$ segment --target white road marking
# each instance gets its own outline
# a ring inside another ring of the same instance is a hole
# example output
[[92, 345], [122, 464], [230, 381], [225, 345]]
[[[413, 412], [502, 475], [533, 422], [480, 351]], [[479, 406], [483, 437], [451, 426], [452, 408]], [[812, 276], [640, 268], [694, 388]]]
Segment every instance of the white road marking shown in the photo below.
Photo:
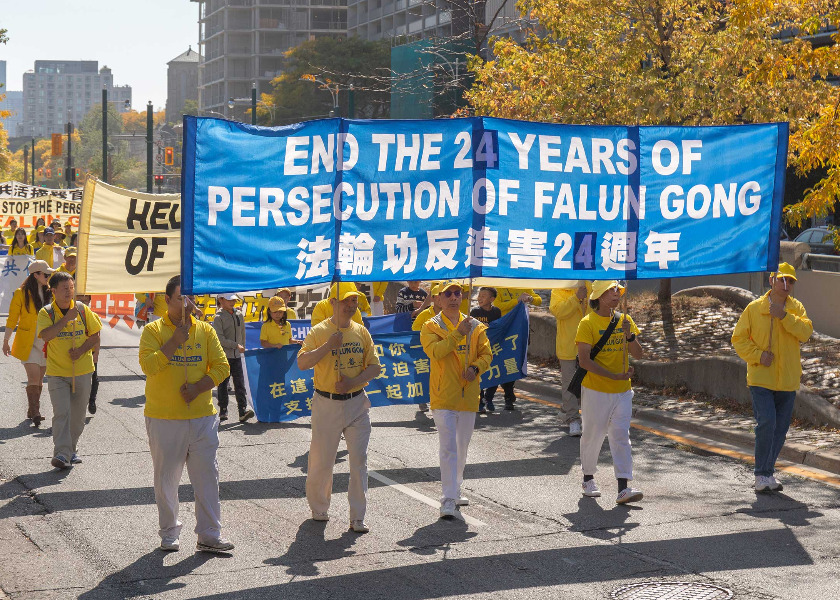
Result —
[[[434, 508], [439, 509], [441, 505], [440, 502], [426, 496], [383, 475], [372, 470], [368, 470], [368, 475], [381, 482], [417, 500]], [[466, 522], [467, 524], [479, 527], [487, 525], [484, 522], [464, 514], [460, 511], [456, 511], [456, 517]]]

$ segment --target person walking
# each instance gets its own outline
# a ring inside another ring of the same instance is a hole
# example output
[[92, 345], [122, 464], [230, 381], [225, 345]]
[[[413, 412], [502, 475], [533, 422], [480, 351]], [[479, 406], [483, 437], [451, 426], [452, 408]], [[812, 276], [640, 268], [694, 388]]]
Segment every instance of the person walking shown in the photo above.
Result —
[[228, 417], [229, 391], [230, 380], [232, 379], [239, 415], [239, 422], [243, 423], [254, 416], [253, 410], [248, 408], [243, 366], [241, 357], [245, 349], [245, 332], [244, 317], [241, 312], [236, 306], [236, 302], [241, 298], [236, 294], [223, 294], [218, 296], [217, 301], [220, 306], [216, 313], [212, 325], [216, 332], [230, 367], [230, 374], [219, 385], [217, 391], [217, 398], [219, 409], [219, 422], [225, 422]]
[[27, 240], [25, 228], [17, 228], [14, 233], [12, 239], [9, 240], [9, 244], [8, 255], [11, 256], [21, 255], [34, 256], [35, 253], [32, 244]]
[[[23, 363], [27, 378], [26, 392], [27, 400], [27, 418], [31, 420], [35, 427], [39, 427], [44, 419], [40, 411], [40, 401], [47, 364], [43, 349], [45, 341], [36, 335], [38, 314], [41, 309], [53, 299], [48, 283], [50, 276], [53, 272], [44, 261], [35, 261], [29, 265], [29, 274], [20, 287], [15, 290], [9, 307], [9, 313], [5, 327], [3, 346], [3, 353], [7, 356], [11, 355]], [[14, 332], [14, 340], [10, 348], [9, 340]]]
[[[313, 309], [310, 322], [312, 327], [333, 316], [333, 306], [332, 301], [336, 296], [337, 283], [333, 283], [330, 287], [327, 297], [318, 302]], [[342, 282], [342, 289], [358, 293], [358, 300], [357, 309], [351, 319], [358, 324], [363, 325], [362, 312], [362, 304], [368, 305], [363, 293], [357, 291], [356, 283], [348, 282]]]
[[492, 356], [485, 325], [460, 312], [462, 288], [458, 282], [448, 281], [438, 287], [442, 311], [424, 324], [420, 334], [421, 344], [430, 361], [430, 382], [437, 382], [429, 387], [431, 410], [438, 433], [442, 492], [440, 514], [441, 518], [454, 518], [459, 507], [470, 503], [461, 493], [468, 448], [474, 427], [480, 394], [480, 374], [490, 368]]
[[77, 264], [77, 251], [75, 247], [67, 247], [64, 251], [64, 261], [57, 271], [67, 273], [74, 277], [75, 275]]
[[43, 230], [43, 243], [36, 251], [35, 258], [39, 260], [44, 260], [50, 268], [55, 268], [56, 256], [56, 250], [58, 250], [58, 254], [61, 255], [61, 249], [55, 245], [54, 240], [55, 236], [54, 231], [51, 227], [48, 227]]
[[37, 326], [38, 336], [45, 342], [47, 361], [46, 369], [47, 383], [53, 408], [52, 431], [54, 448], [51, 465], [61, 470], [82, 462], [77, 453], [79, 439], [84, 430], [94, 368], [93, 352], [98, 348], [102, 325], [98, 316], [88, 307], [75, 299], [75, 282], [68, 273], [56, 272], [51, 275], [49, 283], [53, 298], [52, 303], [44, 306], [38, 313]]
[[[626, 290], [616, 281], [598, 281], [593, 284], [590, 299], [591, 312], [580, 320], [575, 339], [580, 367], [587, 371], [581, 386], [582, 393], [581, 400], [583, 429], [580, 445], [580, 453], [583, 476], [583, 495], [596, 498], [602, 494], [594, 480], [598, 459], [604, 439], [608, 437], [618, 487], [617, 504], [639, 501], [643, 498], [642, 492], [627, 485], [633, 478], [633, 464], [629, 432], [632, 413], [633, 392], [630, 379], [633, 372], [627, 353], [638, 359], [643, 356], [643, 349], [637, 337], [640, 332], [631, 318], [615, 311]], [[601, 347], [599, 351], [592, 357], [593, 347]]]
[[265, 322], [262, 324], [260, 332], [260, 340], [262, 348], [280, 348], [286, 345], [294, 343], [300, 344], [300, 341], [293, 339], [291, 326], [287, 319], [288, 315], [285, 303], [280, 297], [274, 295], [269, 301], [267, 309]]
[[217, 413], [213, 404], [211, 390], [230, 375], [229, 365], [216, 333], [210, 324], [195, 318], [185, 309], [180, 287], [180, 276], [174, 276], [167, 282], [165, 293], [167, 312], [163, 317], [146, 325], [141, 336], [139, 348], [139, 363], [146, 377], [144, 414], [154, 473], [154, 493], [159, 516], [160, 550], [177, 552], [182, 524], [178, 519], [179, 505], [178, 491], [180, 479], [185, 465], [194, 491], [197, 541], [196, 550], [220, 553], [233, 551], [235, 545], [221, 536], [221, 514], [217, 452], [219, 446]]
[[784, 444], [793, 413], [796, 393], [799, 389], [802, 371], [800, 352], [800, 345], [809, 339], [813, 332], [813, 326], [802, 303], [792, 296], [797, 280], [795, 268], [787, 263], [781, 263], [776, 272], [769, 277], [771, 290], [748, 305], [735, 326], [731, 339], [735, 351], [747, 364], [747, 383], [752, 397], [755, 422], [755, 490], [761, 492], [781, 490], [783, 486], [775, 477], [775, 463]]
[[[477, 299], [478, 306], [471, 311], [470, 315], [481, 323], [487, 325], [501, 318], [501, 310], [492, 304], [497, 295], [495, 288], [489, 287], [481, 287], [478, 294]], [[489, 412], [495, 412], [494, 397], [499, 385], [494, 385], [480, 391], [479, 413]]]
[[589, 310], [587, 300], [592, 290], [591, 282], [577, 280], [573, 286], [566, 288], [554, 288], [551, 293], [549, 309], [556, 319], [556, 333], [555, 348], [561, 371], [561, 400], [560, 421], [562, 426], [568, 426], [570, 436], [579, 437], [582, 432], [580, 413], [580, 399], [575, 395], [567, 390], [577, 368], [577, 347], [575, 339], [579, 323]]
[[[533, 289], [515, 288], [497, 288], [497, 296], [493, 304], [499, 308], [503, 316], [512, 310], [518, 303], [531, 304], [537, 306], [542, 305], [542, 299]], [[514, 410], [516, 398], [514, 389], [515, 385], [515, 381], [511, 381], [502, 384], [504, 395], [504, 410]]]
[[367, 496], [367, 451], [371, 430], [369, 414], [370, 402], [364, 389], [368, 382], [380, 374], [381, 369], [371, 336], [367, 329], [353, 320], [361, 293], [351, 283], [338, 283], [333, 286], [329, 299], [333, 315], [312, 327], [304, 341], [297, 358], [298, 367], [302, 370], [314, 369], [314, 392], [312, 400], [311, 436], [306, 483], [306, 496], [314, 521], [328, 521], [334, 468], [339, 441], [343, 433], [347, 445], [350, 475], [348, 493], [350, 528], [358, 534], [370, 531], [365, 521]]

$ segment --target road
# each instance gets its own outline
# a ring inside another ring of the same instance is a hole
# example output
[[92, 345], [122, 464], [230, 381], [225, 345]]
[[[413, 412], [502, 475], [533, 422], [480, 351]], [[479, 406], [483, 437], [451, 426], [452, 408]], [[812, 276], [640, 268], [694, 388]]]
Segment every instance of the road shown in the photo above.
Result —
[[[160, 553], [149, 455], [143, 418], [143, 387], [135, 349], [102, 350], [99, 410], [89, 421], [80, 443], [84, 464], [60, 473], [49, 466], [52, 442], [47, 430], [35, 431], [24, 421], [23, 366], [11, 358], [0, 357], [0, 598], [24, 599], [219, 598], [398, 598], [406, 600], [441, 598], [604, 598], [621, 585], [657, 580], [703, 582], [732, 589], [736, 598], [828, 598], [840, 596], [840, 488], [786, 475], [784, 493], [756, 495], [750, 467], [732, 459], [690, 449], [638, 429], [632, 432], [637, 486], [646, 493], [639, 505], [618, 507], [606, 443], [599, 478], [604, 497], [592, 499], [581, 497], [578, 440], [559, 433], [554, 408], [523, 400], [516, 411], [479, 417], [471, 446], [465, 484], [472, 505], [462, 511], [467, 520], [440, 521], [435, 503], [440, 493], [436, 435], [431, 418], [408, 407], [373, 408], [370, 452], [369, 535], [347, 531], [347, 458], [342, 444], [337, 465], [330, 523], [311, 522], [303, 493], [310, 430], [306, 418], [287, 424], [224, 424], [219, 455], [224, 534], [238, 546], [230, 558], [194, 553], [192, 493], [185, 475], [181, 487], [183, 531], [179, 553]], [[52, 414], [45, 394], [45, 416]]]

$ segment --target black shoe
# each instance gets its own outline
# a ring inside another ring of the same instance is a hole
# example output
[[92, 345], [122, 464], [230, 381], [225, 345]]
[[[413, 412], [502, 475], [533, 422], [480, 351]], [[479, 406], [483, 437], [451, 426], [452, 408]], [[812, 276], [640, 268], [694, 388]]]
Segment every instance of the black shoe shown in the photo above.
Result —
[[512, 401], [507, 401], [506, 399], [504, 407], [505, 410], [515, 410], [514, 402]]
[[481, 400], [479, 405], [478, 412], [480, 414], [484, 414], [486, 413], [485, 402], [482, 400]]
[[239, 418], [239, 422], [245, 422], [249, 419], [255, 416], [254, 410], [248, 409], [243, 412], [240, 413]]
[[97, 409], [96, 405], [95, 400], [90, 400], [88, 404], [88, 410], [90, 414], [95, 414]]
[[220, 411], [219, 414], [219, 421], [222, 422], [226, 421], [228, 418], [228, 416], [227, 411]]
[[487, 412], [491, 413], [495, 412], [495, 408], [494, 404], [492, 400], [487, 400], [486, 402], [486, 406]]

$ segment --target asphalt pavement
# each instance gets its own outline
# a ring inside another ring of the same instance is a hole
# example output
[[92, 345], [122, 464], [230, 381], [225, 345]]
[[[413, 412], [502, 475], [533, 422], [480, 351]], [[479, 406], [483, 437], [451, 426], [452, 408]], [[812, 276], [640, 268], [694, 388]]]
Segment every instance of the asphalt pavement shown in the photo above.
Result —
[[735, 598], [832, 598], [840, 596], [840, 489], [822, 482], [784, 474], [784, 492], [756, 495], [749, 465], [636, 428], [632, 432], [636, 479], [646, 498], [635, 506], [617, 506], [609, 449], [605, 443], [597, 479], [604, 494], [599, 500], [580, 495], [579, 441], [560, 432], [554, 407], [524, 399], [515, 410], [479, 416], [466, 470], [464, 520], [438, 520], [439, 476], [436, 433], [430, 416], [407, 406], [372, 409], [373, 431], [369, 450], [370, 484], [367, 521], [372, 531], [362, 536], [347, 530], [347, 452], [340, 445], [329, 523], [312, 522], [303, 492], [310, 430], [307, 418], [285, 424], [227, 423], [221, 427], [220, 467], [223, 533], [237, 545], [230, 557], [196, 553], [191, 488], [185, 474], [181, 485], [181, 551], [167, 554], [159, 551], [151, 466], [143, 418], [143, 386], [135, 349], [104, 349], [100, 358], [99, 410], [88, 422], [79, 447], [84, 463], [64, 472], [51, 468], [50, 406], [47, 391], [41, 401], [47, 422], [37, 431], [25, 420], [24, 371], [18, 360], [0, 358], [0, 598], [26, 599], [219, 598], [322, 598], [423, 600], [441, 598], [605, 598], [622, 585], [663, 580], [708, 583], [733, 590]]

